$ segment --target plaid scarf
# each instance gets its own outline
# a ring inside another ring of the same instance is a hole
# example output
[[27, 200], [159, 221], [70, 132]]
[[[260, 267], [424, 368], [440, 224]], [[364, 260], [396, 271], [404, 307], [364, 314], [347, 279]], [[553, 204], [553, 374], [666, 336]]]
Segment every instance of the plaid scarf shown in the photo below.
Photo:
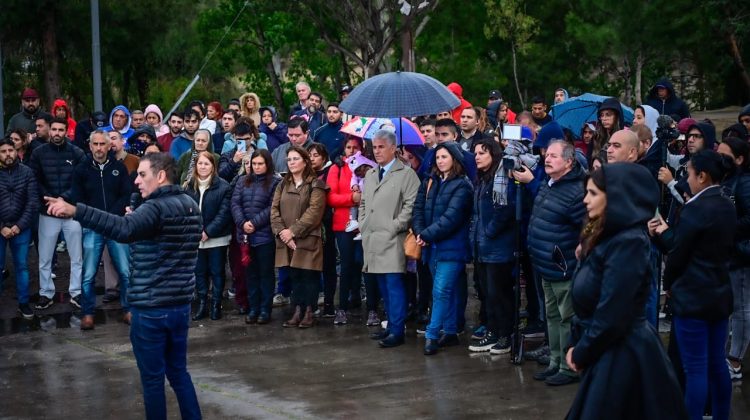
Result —
[[[538, 164], [539, 158], [531, 153], [530, 142], [525, 140], [510, 140], [504, 151], [503, 159], [512, 159], [515, 163], [515, 167], [526, 166], [530, 171], [535, 171]], [[498, 205], [508, 205], [508, 196], [507, 191], [510, 180], [508, 174], [503, 168], [502, 162], [498, 167], [493, 182], [493, 201]]]

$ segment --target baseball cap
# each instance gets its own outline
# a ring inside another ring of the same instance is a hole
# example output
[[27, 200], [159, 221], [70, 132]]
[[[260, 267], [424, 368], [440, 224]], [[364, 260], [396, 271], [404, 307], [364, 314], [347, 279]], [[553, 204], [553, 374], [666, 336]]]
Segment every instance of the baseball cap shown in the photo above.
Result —
[[502, 95], [500, 91], [498, 90], [491, 90], [489, 93], [488, 98], [501, 99], [502, 99]]
[[22, 93], [21, 98], [24, 99], [35, 99], [39, 98], [37, 91], [31, 88], [25, 88]]

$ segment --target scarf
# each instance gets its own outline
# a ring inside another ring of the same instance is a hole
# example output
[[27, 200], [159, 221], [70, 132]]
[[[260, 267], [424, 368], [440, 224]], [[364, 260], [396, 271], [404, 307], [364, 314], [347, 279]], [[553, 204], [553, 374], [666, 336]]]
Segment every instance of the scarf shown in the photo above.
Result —
[[[510, 140], [504, 151], [503, 159], [510, 159], [514, 161], [514, 167], [518, 168], [524, 165], [531, 171], [535, 171], [538, 164], [539, 157], [532, 154], [529, 146], [530, 142], [526, 140]], [[510, 180], [508, 173], [504, 170], [504, 166], [501, 162], [493, 179], [493, 201], [498, 205], [508, 205], [508, 200], [507, 191]]]

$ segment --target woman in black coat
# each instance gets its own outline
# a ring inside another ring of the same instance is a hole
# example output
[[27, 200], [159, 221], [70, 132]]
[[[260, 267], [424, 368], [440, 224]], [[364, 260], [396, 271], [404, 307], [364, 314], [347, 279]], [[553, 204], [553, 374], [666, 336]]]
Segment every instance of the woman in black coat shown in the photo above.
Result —
[[186, 193], [192, 197], [200, 207], [203, 224], [203, 231], [198, 253], [198, 258], [195, 269], [196, 287], [199, 305], [192, 319], [197, 320], [205, 318], [208, 312], [207, 300], [208, 294], [208, 276], [212, 277], [212, 296], [210, 317], [213, 321], [221, 318], [221, 303], [225, 279], [225, 268], [227, 253], [227, 249], [231, 239], [232, 218], [230, 208], [232, 190], [229, 183], [218, 176], [216, 160], [213, 153], [205, 151], [197, 155], [192, 175], [191, 180], [184, 185]]
[[691, 419], [701, 419], [710, 393], [713, 418], [717, 420], [728, 419], [731, 405], [731, 380], [726, 364], [726, 343], [728, 335], [728, 319], [732, 311], [733, 302], [729, 271], [729, 262], [734, 250], [734, 237], [737, 221], [736, 211], [732, 202], [722, 194], [720, 183], [735, 170], [733, 160], [712, 150], [703, 150], [692, 155], [687, 166], [687, 180], [692, 196], [682, 208], [675, 228], [669, 228], [664, 224], [650, 223], [649, 228], [659, 235], [659, 241], [669, 252], [663, 278], [664, 288], [670, 298], [673, 314], [673, 328], [685, 376], [685, 402]]
[[571, 346], [567, 352], [567, 363], [572, 369], [581, 372], [581, 385], [567, 417], [571, 419], [658, 419], [687, 418], [678, 382], [656, 332], [646, 320], [645, 308], [650, 288], [651, 277], [649, 260], [650, 243], [646, 228], [659, 202], [659, 188], [646, 169], [635, 164], [619, 163], [594, 171], [587, 182], [585, 200], [589, 220], [584, 228], [579, 253], [581, 260], [571, 291], [575, 315], [572, 322]]

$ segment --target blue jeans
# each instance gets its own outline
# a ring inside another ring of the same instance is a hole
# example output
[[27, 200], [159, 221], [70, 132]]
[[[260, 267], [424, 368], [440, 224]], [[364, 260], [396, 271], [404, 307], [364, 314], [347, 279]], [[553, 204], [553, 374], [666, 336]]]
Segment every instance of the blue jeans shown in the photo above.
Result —
[[196, 292], [199, 299], [206, 299], [208, 294], [208, 278], [211, 277], [213, 286], [212, 293], [212, 298], [213, 302], [222, 302], [225, 279], [225, 268], [227, 256], [227, 246], [218, 246], [218, 247], [199, 249], [195, 270], [196, 282]]
[[[373, 275], [377, 280], [381, 294], [382, 294], [387, 314], [388, 322], [388, 328], [389, 333], [397, 337], [403, 337], [407, 310], [406, 294], [403, 273], [378, 273]], [[368, 292], [368, 305], [370, 298]]]
[[247, 270], [247, 285], [249, 308], [250, 312], [271, 314], [273, 296], [274, 282], [275, 244], [276, 243], [272, 242], [267, 244], [250, 247], [251, 262]]
[[282, 295], [289, 298], [292, 292], [292, 288], [291, 281], [289, 277], [289, 267], [279, 267], [278, 272], [277, 293]]
[[120, 279], [120, 302], [124, 313], [129, 311], [126, 294], [130, 276], [129, 259], [129, 247], [127, 244], [119, 243], [89, 229], [83, 229], [82, 308], [83, 315], [94, 315], [96, 303], [95, 286], [95, 279], [102, 256], [105, 244], [109, 251], [111, 259]]
[[6, 244], [10, 245], [13, 262], [16, 281], [17, 298], [19, 304], [29, 304], [29, 284], [28, 253], [31, 236], [31, 229], [27, 228], [18, 235], [8, 240], [0, 235], [0, 273], [4, 268], [6, 253]]
[[335, 236], [340, 258], [341, 270], [339, 293], [339, 309], [346, 311], [349, 309], [350, 297], [355, 301], [361, 301], [360, 294], [360, 290], [362, 275], [362, 247], [360, 241], [354, 241], [353, 239], [356, 234], [352, 232], [335, 232]]
[[425, 337], [431, 339], [438, 339], [440, 335], [441, 328], [445, 334], [457, 334], [457, 310], [459, 307], [458, 296], [458, 287], [460, 272], [464, 270], [465, 265], [463, 262], [449, 261], [430, 261], [430, 267], [433, 279], [433, 289], [432, 294], [433, 302], [430, 322], [427, 327]]
[[690, 419], [702, 419], [707, 399], [710, 393], [714, 420], [725, 420], [729, 418], [731, 399], [731, 381], [725, 360], [726, 354], [725, 346], [728, 334], [728, 320], [710, 321], [681, 317], [674, 315], [674, 329], [686, 379], [685, 390], [685, 402]]
[[200, 409], [191, 377], [187, 370], [187, 342], [190, 319], [190, 304], [157, 308], [131, 308], [132, 318], [130, 337], [134, 353], [140, 373], [147, 419], [166, 419], [166, 401], [164, 389], [164, 377], [166, 376], [177, 398], [182, 419], [201, 419]]

